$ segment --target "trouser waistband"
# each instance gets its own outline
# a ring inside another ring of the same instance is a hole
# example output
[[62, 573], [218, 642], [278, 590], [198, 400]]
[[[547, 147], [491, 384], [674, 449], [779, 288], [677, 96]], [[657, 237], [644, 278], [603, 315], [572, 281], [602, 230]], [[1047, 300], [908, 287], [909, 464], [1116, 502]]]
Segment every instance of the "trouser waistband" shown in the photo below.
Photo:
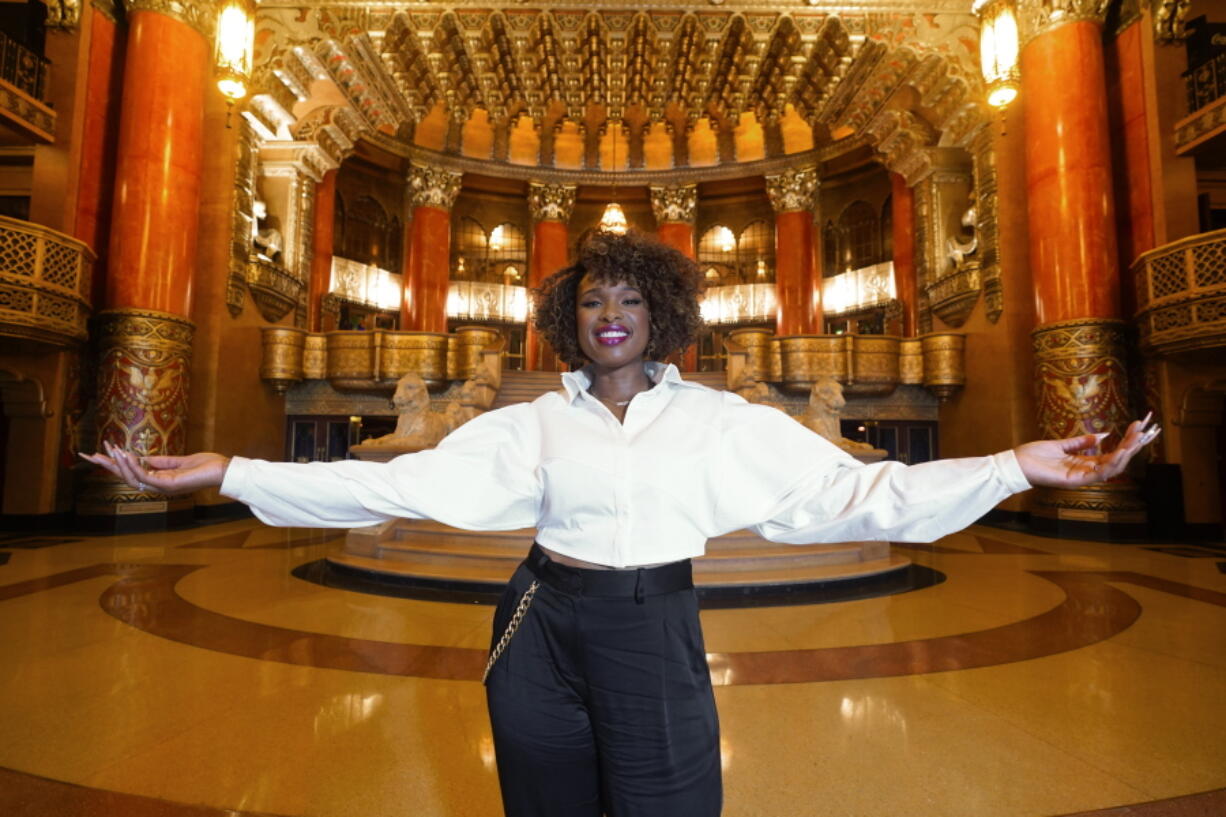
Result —
[[524, 563], [527, 568], [543, 583], [558, 591], [572, 595], [607, 597], [631, 597], [641, 602], [644, 597], [669, 593], [693, 588], [692, 565], [689, 559], [655, 567], [613, 570], [583, 569], [559, 563], [551, 559], [539, 545], [534, 543]]

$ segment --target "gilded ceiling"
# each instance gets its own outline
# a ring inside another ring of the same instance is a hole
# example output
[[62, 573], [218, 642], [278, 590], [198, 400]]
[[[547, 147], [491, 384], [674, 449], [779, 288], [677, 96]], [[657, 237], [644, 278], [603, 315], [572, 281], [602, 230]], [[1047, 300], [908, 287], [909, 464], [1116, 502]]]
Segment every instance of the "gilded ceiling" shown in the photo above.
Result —
[[830, 4], [612, 3], [594, 9], [566, 1], [536, 8], [419, 2], [302, 4], [264, 0], [257, 16], [255, 97], [248, 106], [266, 140], [316, 141], [338, 161], [359, 137], [409, 155], [452, 157], [457, 162], [498, 162], [510, 167], [563, 170], [645, 172], [738, 165], [868, 144], [889, 164], [916, 163], [916, 150], [965, 145], [984, 120], [977, 68], [977, 21], [963, 2]]

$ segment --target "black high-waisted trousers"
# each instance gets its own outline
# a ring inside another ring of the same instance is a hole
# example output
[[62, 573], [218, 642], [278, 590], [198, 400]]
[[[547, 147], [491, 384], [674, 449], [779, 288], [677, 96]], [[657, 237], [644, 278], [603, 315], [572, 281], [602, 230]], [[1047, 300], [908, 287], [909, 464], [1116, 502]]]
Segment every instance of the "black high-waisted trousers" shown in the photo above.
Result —
[[654, 568], [618, 571], [580, 570], [554, 562], [536, 545], [511, 579], [494, 617], [493, 644], [498, 642], [523, 594], [535, 579], [540, 585], [522, 623], [487, 679], [487, 695], [506, 817], [717, 817], [721, 811], [722, 793], [718, 724], [688, 560]]

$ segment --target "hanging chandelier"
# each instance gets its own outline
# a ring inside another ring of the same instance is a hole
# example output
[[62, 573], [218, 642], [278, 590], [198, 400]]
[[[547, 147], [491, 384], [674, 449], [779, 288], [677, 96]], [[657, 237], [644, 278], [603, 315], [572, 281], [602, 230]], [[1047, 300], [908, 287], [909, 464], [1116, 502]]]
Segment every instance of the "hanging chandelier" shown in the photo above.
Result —
[[[616, 176], [614, 176], [611, 200], [605, 209], [598, 225], [599, 231], [612, 233], [618, 235], [624, 235], [628, 229], [628, 221], [620, 204], [616, 201], [617, 197]], [[617, 173], [617, 134], [615, 130], [613, 134], [611, 166], [613, 172]]]
[[1011, 0], [977, 0], [971, 10], [981, 18], [980, 44], [981, 69], [988, 91], [987, 102], [993, 108], [1004, 109], [1017, 97], [1019, 90], [1019, 72], [1018, 61], [1019, 43], [1017, 23]]
[[252, 57], [254, 34], [254, 27], [248, 4], [243, 0], [231, 0], [224, 5], [219, 14], [217, 23], [214, 56], [218, 88], [231, 105], [247, 95], [252, 68]]

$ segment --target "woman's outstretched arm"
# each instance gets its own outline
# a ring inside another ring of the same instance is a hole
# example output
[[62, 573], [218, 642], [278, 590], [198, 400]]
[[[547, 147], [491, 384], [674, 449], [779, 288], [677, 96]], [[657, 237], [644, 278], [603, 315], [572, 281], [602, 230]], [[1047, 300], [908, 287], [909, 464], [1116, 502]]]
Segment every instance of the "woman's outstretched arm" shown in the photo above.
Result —
[[718, 471], [723, 482], [709, 536], [747, 527], [769, 540], [797, 544], [863, 540], [932, 541], [973, 523], [1007, 497], [1035, 486], [1076, 487], [1109, 479], [1121, 473], [1133, 455], [1157, 436], [1157, 429], [1147, 429], [1148, 419], [1130, 424], [1119, 446], [1109, 453], [1087, 453], [1103, 439], [1093, 434], [1064, 440], [1031, 442], [990, 456], [938, 460], [910, 466], [892, 460], [865, 465], [775, 410], [730, 399], [725, 404], [724, 438]]
[[180, 494], [211, 486], [220, 487], [222, 494], [247, 504], [261, 521], [279, 526], [358, 527], [396, 518], [434, 519], [454, 527], [487, 530], [516, 529], [535, 525], [542, 491], [537, 472], [539, 453], [539, 425], [531, 405], [521, 404], [481, 415], [457, 429], [435, 448], [401, 456], [386, 463], [352, 460], [305, 463], [281, 463], [204, 453], [184, 457], [156, 456], [142, 458], [108, 445], [106, 454], [84, 456], [138, 489]]

